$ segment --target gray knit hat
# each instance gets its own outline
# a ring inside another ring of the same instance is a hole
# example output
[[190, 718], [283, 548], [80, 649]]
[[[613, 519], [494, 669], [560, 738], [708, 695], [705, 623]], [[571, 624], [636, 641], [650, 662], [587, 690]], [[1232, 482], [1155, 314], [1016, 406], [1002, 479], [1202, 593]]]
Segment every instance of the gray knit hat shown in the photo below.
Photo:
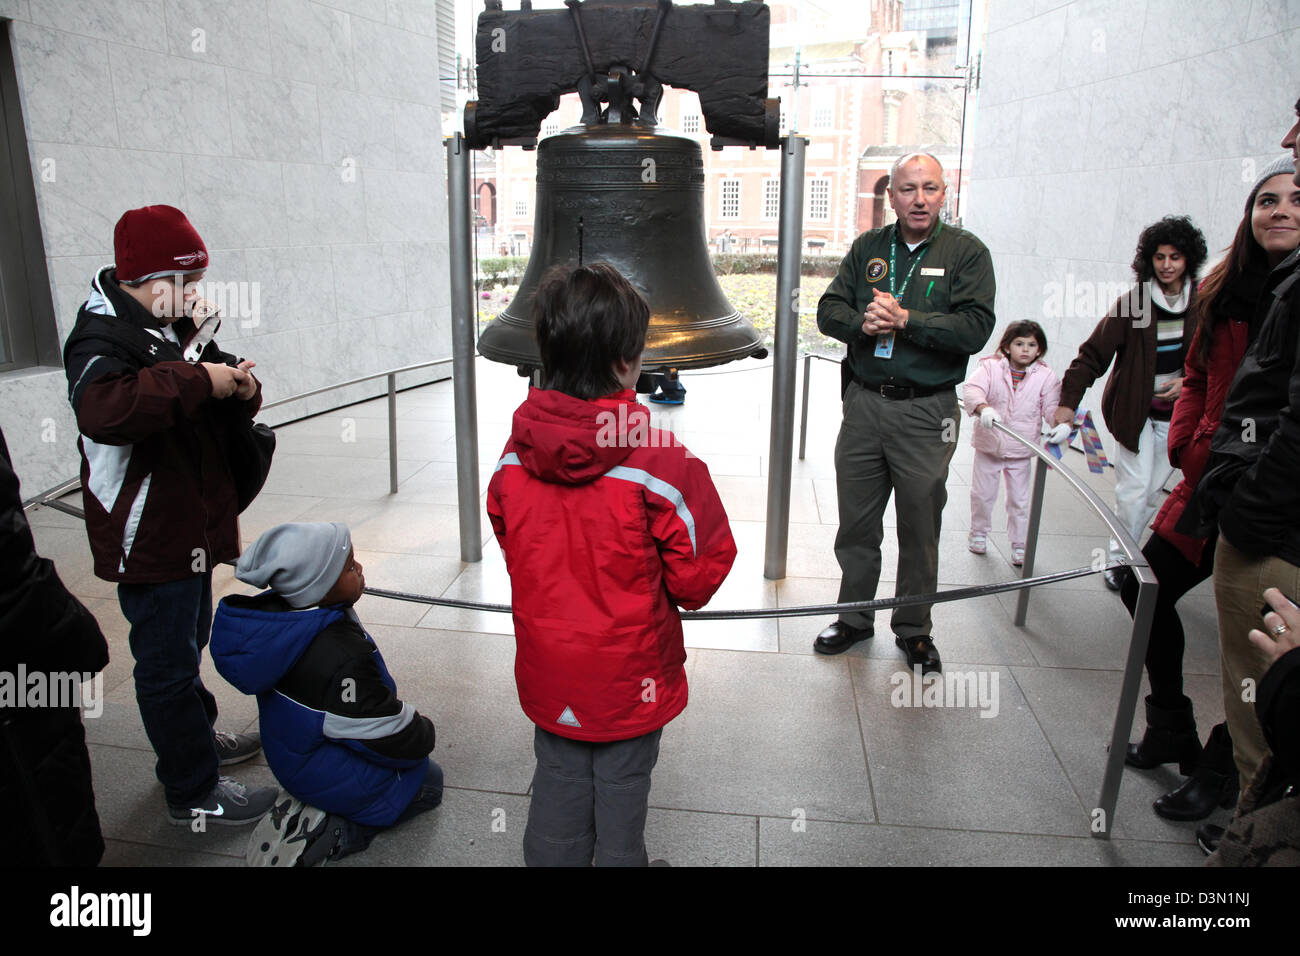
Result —
[[318, 604], [338, 581], [352, 548], [348, 528], [340, 523], [288, 523], [279, 525], [265, 532], [240, 558], [236, 566], [236, 577], [243, 582], [259, 587], [270, 587], [295, 608], [305, 608]]
[[1287, 153], [1280, 156], [1266, 166], [1252, 188], [1248, 195], [1253, 197], [1261, 187], [1265, 181], [1275, 176], [1283, 174], [1294, 176], [1295, 172], [1295, 161], [1292, 154]]

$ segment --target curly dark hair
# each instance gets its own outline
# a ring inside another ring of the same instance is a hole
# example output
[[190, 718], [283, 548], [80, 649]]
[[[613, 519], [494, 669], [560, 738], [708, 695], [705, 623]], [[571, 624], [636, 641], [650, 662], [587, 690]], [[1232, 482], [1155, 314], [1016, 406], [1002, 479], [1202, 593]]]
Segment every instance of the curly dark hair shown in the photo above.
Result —
[[1132, 263], [1132, 268], [1139, 282], [1144, 282], [1154, 277], [1153, 258], [1160, 245], [1169, 244], [1182, 253], [1186, 260], [1186, 276], [1192, 283], [1196, 283], [1200, 270], [1207, 260], [1208, 252], [1204, 236], [1188, 217], [1167, 216], [1143, 230], [1139, 238], [1136, 253]]

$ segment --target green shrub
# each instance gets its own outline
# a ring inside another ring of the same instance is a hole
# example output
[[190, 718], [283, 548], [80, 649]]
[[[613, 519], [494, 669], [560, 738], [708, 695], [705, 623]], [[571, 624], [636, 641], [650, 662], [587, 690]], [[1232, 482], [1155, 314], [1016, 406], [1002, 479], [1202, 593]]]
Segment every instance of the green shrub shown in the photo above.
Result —
[[[777, 255], [774, 251], [769, 253], [741, 253], [715, 254], [711, 258], [715, 274], [722, 275], [775, 274], [777, 267]], [[804, 255], [801, 260], [801, 274], [807, 276], [833, 276], [838, 269], [841, 261], [841, 257], [821, 255], [815, 256]]]
[[488, 285], [516, 283], [520, 281], [529, 257], [517, 256], [480, 258], [479, 263], [479, 277]]

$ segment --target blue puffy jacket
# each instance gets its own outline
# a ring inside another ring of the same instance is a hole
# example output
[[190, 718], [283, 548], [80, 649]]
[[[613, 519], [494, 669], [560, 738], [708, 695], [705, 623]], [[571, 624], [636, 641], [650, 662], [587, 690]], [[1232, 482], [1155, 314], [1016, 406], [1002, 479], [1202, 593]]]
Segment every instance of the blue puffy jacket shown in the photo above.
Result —
[[436, 741], [432, 722], [396, 697], [396, 687], [374, 643], [351, 608], [323, 607], [294, 610], [271, 590], [255, 596], [231, 596], [221, 600], [214, 618], [210, 644], [213, 661], [222, 676], [241, 691], [257, 695], [263, 748], [268, 764], [282, 786], [301, 801], [360, 823], [377, 826], [390, 826], [410, 803], [423, 783], [427, 758]]

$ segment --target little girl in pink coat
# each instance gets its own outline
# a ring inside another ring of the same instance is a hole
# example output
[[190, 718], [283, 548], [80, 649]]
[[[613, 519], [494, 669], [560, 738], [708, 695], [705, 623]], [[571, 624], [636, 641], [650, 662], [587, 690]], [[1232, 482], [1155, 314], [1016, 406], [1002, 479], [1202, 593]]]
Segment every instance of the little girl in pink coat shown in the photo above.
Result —
[[[985, 554], [992, 510], [998, 494], [999, 475], [1004, 475], [1007, 491], [1006, 508], [1013, 566], [1023, 564], [1031, 486], [1031, 450], [992, 427], [999, 422], [1035, 444], [1039, 443], [1043, 420], [1050, 421], [1059, 403], [1061, 380], [1041, 359], [1047, 350], [1046, 336], [1040, 324], [1028, 320], [1011, 323], [1002, 335], [996, 354], [983, 357], [964, 387], [965, 409], [979, 421], [972, 434], [975, 457], [971, 482], [971, 529], [968, 546], [972, 553]], [[1047, 440], [1058, 443], [1069, 439], [1069, 424], [1057, 426]]]

